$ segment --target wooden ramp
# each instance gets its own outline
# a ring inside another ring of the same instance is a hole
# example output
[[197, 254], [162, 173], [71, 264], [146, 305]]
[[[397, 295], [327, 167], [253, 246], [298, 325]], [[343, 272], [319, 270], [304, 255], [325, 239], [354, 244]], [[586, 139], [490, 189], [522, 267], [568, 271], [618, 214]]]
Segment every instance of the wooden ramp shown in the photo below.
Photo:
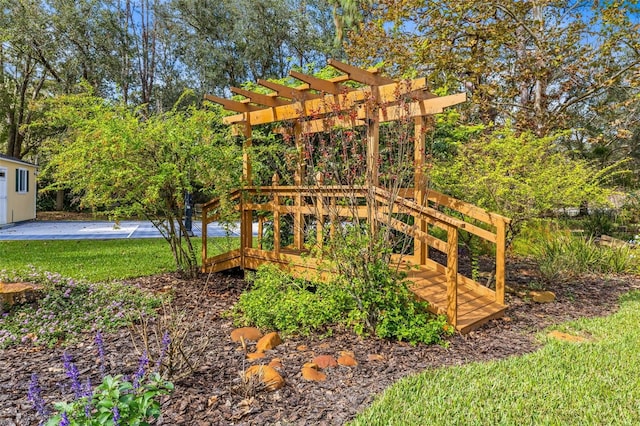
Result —
[[[486, 287], [467, 285], [459, 283], [457, 291], [457, 314], [456, 329], [463, 334], [470, 332], [492, 319], [502, 317], [506, 309], [505, 305], [496, 302], [493, 296], [487, 295]], [[407, 278], [414, 283], [410, 287], [418, 298], [429, 303], [429, 310], [434, 313], [446, 315], [448, 306], [447, 285], [446, 275], [422, 266], [417, 270], [410, 271]]]

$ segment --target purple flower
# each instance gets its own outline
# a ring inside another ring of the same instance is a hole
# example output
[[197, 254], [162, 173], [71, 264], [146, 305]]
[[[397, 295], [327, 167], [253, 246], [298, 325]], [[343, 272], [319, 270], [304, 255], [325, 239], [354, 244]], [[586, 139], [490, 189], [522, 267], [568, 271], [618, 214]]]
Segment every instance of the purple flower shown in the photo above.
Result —
[[76, 400], [82, 396], [82, 387], [79, 378], [79, 373], [77, 367], [71, 362], [72, 360], [71, 356], [65, 351], [63, 355], [63, 362], [65, 371], [67, 375], [71, 382], [71, 387], [74, 393]]
[[87, 398], [87, 402], [85, 406], [85, 414], [87, 418], [91, 418], [91, 413], [92, 405], [91, 403], [93, 394], [92, 389], [90, 377], [87, 377], [87, 379], [85, 383], [83, 394], [83, 396]]
[[67, 415], [66, 412], [63, 412], [61, 416], [61, 419], [59, 423], [59, 426], [70, 426], [70, 420], [69, 420]]
[[28, 399], [33, 405], [38, 415], [44, 418], [48, 417], [48, 411], [46, 407], [46, 404], [41, 394], [41, 389], [39, 385], [38, 377], [36, 373], [33, 373], [30, 382], [28, 390]]
[[148, 364], [149, 360], [148, 359], [147, 353], [148, 352], [144, 351], [140, 359], [138, 369], [135, 374], [133, 380], [133, 387], [134, 389], [138, 389], [140, 385], [140, 380], [144, 377], [146, 368]]
[[100, 331], [99, 330], [96, 334], [95, 341], [97, 346], [100, 364], [100, 373], [104, 376], [106, 362], [105, 361], [104, 343], [102, 335]]
[[168, 331], [165, 331], [165, 332], [162, 339], [162, 343], [161, 352], [155, 366], [154, 372], [160, 372], [160, 369], [162, 365], [162, 362], [168, 350], [171, 340], [170, 335]]
[[117, 405], [115, 406], [114, 406], [112, 411], [113, 413], [113, 420], [114, 426], [118, 426], [119, 425], [120, 415]]

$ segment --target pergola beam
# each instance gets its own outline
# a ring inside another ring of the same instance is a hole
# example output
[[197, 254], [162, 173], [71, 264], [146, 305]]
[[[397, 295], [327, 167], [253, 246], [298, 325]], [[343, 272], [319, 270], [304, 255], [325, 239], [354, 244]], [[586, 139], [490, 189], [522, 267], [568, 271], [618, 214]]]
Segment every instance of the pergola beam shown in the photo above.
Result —
[[260, 85], [266, 87], [276, 92], [278, 96], [286, 98], [297, 101], [301, 101], [307, 99], [313, 99], [318, 98], [322, 95], [313, 94], [306, 91], [300, 90], [265, 80], [259, 78], [258, 83]]
[[251, 102], [269, 107], [273, 107], [287, 104], [291, 102], [289, 102], [279, 99], [275, 96], [262, 94], [235, 87], [230, 87], [231, 92], [246, 97]]
[[351, 65], [343, 63], [333, 59], [329, 59], [328, 64], [334, 68], [349, 75], [349, 79], [371, 86], [379, 86], [392, 83], [394, 82], [394, 80], [366, 70], [361, 69]]
[[[466, 93], [458, 94], [434, 98], [413, 101], [405, 105], [391, 105], [378, 109], [378, 119], [380, 123], [427, 116], [443, 112], [444, 108], [456, 105], [466, 101]], [[351, 128], [355, 126], [363, 126], [367, 124], [367, 112], [365, 106], [359, 106], [353, 118], [345, 118], [331, 117], [324, 119], [318, 119], [305, 121], [301, 123], [301, 130], [303, 134], [326, 132], [334, 128]], [[274, 130], [280, 133], [284, 133], [287, 130], [283, 128]]]
[[213, 95], [205, 94], [204, 97], [205, 99], [218, 104], [222, 105], [226, 109], [232, 111], [241, 113], [245, 113], [262, 109], [261, 107], [254, 106], [249, 104], [224, 98], [218, 97]]
[[303, 82], [308, 84], [310, 88], [318, 91], [327, 93], [335, 95], [342, 93], [346, 91], [346, 87], [337, 83], [315, 77], [292, 70], [289, 75]]
[[[248, 118], [252, 125], [264, 124], [279, 121], [293, 120], [303, 118], [305, 111], [313, 111], [316, 116], [334, 112], [336, 104], [343, 110], [351, 108], [357, 103], [365, 101], [371, 97], [372, 88], [362, 88], [337, 95], [324, 95], [306, 94], [307, 100], [271, 108], [266, 108], [242, 114], [226, 117], [222, 120], [226, 124], [232, 124], [242, 122]], [[426, 89], [426, 78], [419, 78], [408, 82], [393, 82], [377, 88], [378, 103], [384, 104], [397, 101], [399, 96]], [[285, 87], [274, 83], [266, 82], [274, 87], [278, 86]], [[314, 99], [307, 99], [313, 95]], [[286, 88], [292, 90], [296, 89]]]

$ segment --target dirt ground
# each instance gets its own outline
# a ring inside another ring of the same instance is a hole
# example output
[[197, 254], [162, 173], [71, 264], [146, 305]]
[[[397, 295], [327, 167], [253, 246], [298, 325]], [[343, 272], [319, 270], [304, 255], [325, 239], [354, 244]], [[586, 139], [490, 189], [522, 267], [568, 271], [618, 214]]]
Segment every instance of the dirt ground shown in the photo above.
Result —
[[[274, 358], [281, 359], [285, 387], [272, 393], [242, 385], [241, 374], [250, 365], [239, 345], [229, 339], [234, 324], [224, 315], [248, 284], [238, 275], [221, 274], [205, 275], [194, 281], [184, 281], [172, 273], [132, 280], [130, 284], [161, 292], [173, 292], [173, 308], [188, 312], [193, 329], [190, 339], [207, 334], [211, 337], [203, 356], [194, 367], [196, 372], [177, 382], [175, 392], [163, 400], [162, 415], [157, 424], [164, 425], [286, 425], [292, 424], [335, 425], [344, 424], [369, 405], [380, 392], [400, 378], [430, 368], [503, 358], [535, 351], [538, 346], [535, 333], [550, 325], [581, 317], [602, 316], [615, 311], [620, 294], [640, 286], [640, 278], [624, 276], [592, 276], [550, 284], [545, 288], [557, 294], [556, 302], [539, 304], [513, 293], [507, 295], [508, 308], [506, 317], [494, 321], [467, 335], [456, 335], [449, 338], [447, 347], [405, 344], [374, 339], [362, 339], [349, 332], [336, 332], [331, 337], [288, 338], [265, 358], [252, 362], [266, 364]], [[33, 372], [39, 375], [45, 397], [50, 402], [69, 396], [61, 360], [64, 348], [34, 348], [23, 346], [0, 351], [0, 426], [38, 424], [27, 397], [28, 380]], [[109, 372], [130, 374], [136, 369], [138, 357], [133, 348], [131, 334], [126, 330], [104, 336]], [[300, 370], [303, 364], [322, 354], [337, 356], [341, 351], [352, 351], [359, 364], [354, 367], [338, 367], [326, 370], [327, 380], [323, 382], [308, 382], [301, 377]], [[98, 380], [98, 353], [91, 334], [86, 339], [66, 349], [73, 355], [83, 380], [89, 375], [95, 384]], [[535, 280], [529, 264], [511, 263], [509, 273], [511, 288], [525, 288]]]

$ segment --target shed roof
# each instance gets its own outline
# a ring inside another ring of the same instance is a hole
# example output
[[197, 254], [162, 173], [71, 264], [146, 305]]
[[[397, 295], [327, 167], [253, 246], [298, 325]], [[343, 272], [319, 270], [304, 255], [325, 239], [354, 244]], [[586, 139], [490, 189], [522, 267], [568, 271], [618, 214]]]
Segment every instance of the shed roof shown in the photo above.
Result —
[[0, 153], [0, 158], [1, 160], [5, 160], [11, 162], [17, 163], [34, 167], [38, 167], [34, 164], [14, 157], [3, 154]]

